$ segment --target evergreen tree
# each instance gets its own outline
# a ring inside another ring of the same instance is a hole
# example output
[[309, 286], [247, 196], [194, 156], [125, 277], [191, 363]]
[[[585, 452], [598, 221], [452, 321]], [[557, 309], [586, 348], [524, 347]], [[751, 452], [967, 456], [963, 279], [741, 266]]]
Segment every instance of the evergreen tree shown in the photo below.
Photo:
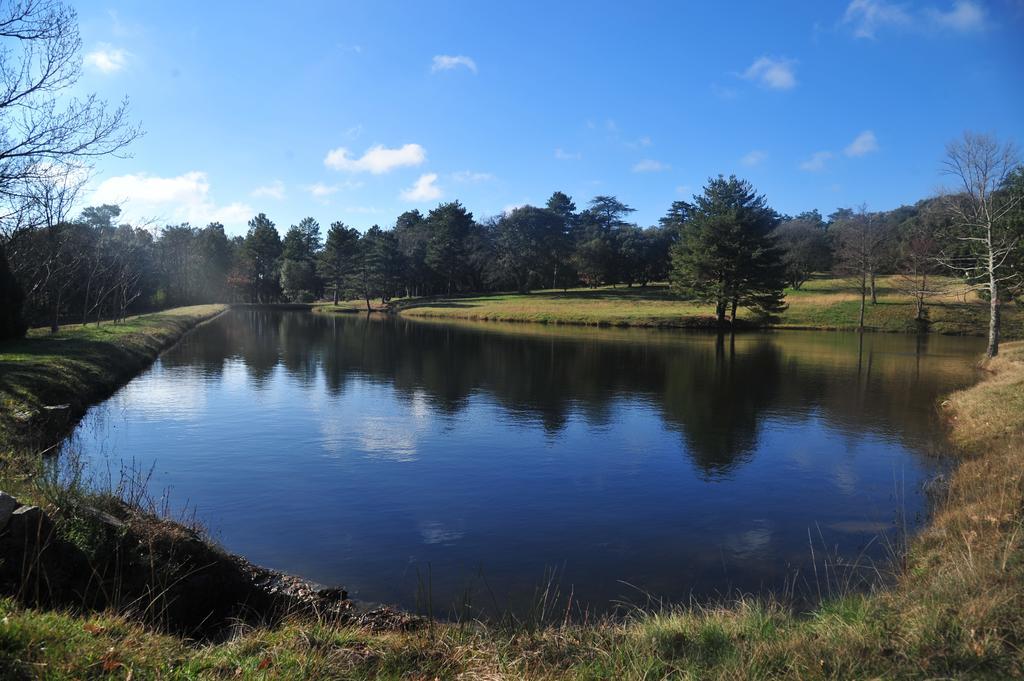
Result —
[[348, 227], [339, 221], [331, 224], [323, 250], [320, 254], [317, 265], [319, 274], [332, 290], [334, 304], [337, 305], [348, 280], [355, 270], [357, 262], [359, 235], [358, 231]]
[[282, 243], [274, 224], [263, 212], [249, 221], [249, 228], [243, 246], [243, 251], [249, 270], [248, 274], [251, 282], [253, 294], [256, 302], [269, 302], [277, 298], [279, 292], [278, 277], [279, 261], [282, 251]]
[[377, 225], [373, 225], [360, 239], [358, 245], [358, 261], [355, 284], [365, 301], [368, 313], [372, 309], [371, 300], [375, 297], [380, 297], [385, 303], [396, 286], [399, 273], [400, 254], [397, 245], [397, 240], [392, 232], [385, 232]]
[[546, 208], [558, 218], [561, 224], [557, 230], [550, 233], [547, 238], [545, 248], [551, 272], [551, 287], [556, 289], [560, 286], [564, 288], [574, 284], [577, 279], [573, 271], [571, 258], [576, 236], [577, 215], [576, 206], [571, 197], [560, 191], [555, 191], [547, 201]]
[[708, 182], [682, 226], [679, 242], [672, 249], [671, 281], [675, 291], [700, 302], [715, 304], [718, 325], [724, 325], [726, 312], [731, 309], [731, 320], [735, 321], [737, 308], [743, 306], [765, 316], [784, 310], [784, 273], [780, 249], [775, 244], [771, 233], [778, 222], [778, 216], [768, 207], [764, 195], [758, 195], [750, 183], [732, 176], [727, 179], [720, 176]]
[[315, 262], [316, 256], [321, 247], [320, 228], [316, 220], [310, 216], [301, 220], [298, 225], [290, 227], [283, 241], [281, 269], [281, 285], [289, 299], [296, 301], [304, 301], [313, 299], [321, 293], [320, 283], [316, 275]]
[[430, 234], [426, 252], [426, 262], [442, 282], [448, 295], [458, 286], [468, 270], [467, 241], [474, 227], [473, 215], [458, 201], [441, 204], [430, 212], [427, 218]]
[[494, 269], [492, 276], [512, 283], [520, 293], [528, 293], [532, 281], [539, 280], [548, 261], [552, 242], [557, 239], [564, 223], [561, 217], [553, 211], [532, 206], [523, 206], [505, 214], [496, 222], [494, 230]]

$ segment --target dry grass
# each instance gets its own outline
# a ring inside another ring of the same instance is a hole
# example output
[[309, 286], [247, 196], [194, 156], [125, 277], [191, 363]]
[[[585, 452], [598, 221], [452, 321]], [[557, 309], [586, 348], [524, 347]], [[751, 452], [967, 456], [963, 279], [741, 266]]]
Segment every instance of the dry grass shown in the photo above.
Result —
[[[706, 327], [713, 323], [714, 309], [676, 298], [665, 284], [645, 287], [624, 288], [572, 289], [568, 291], [539, 291], [528, 294], [502, 294], [445, 299], [400, 300], [393, 304], [405, 317], [604, 326], [668, 327]], [[799, 290], [788, 290], [786, 300], [789, 306], [776, 323], [778, 328], [794, 328], [850, 330], [857, 327], [859, 295], [852, 283], [844, 279], [822, 276], [810, 280]], [[928, 301], [929, 330], [940, 333], [964, 335], [983, 335], [987, 330], [988, 304], [967, 292], [958, 280], [935, 278], [932, 284], [943, 292]], [[877, 282], [878, 304], [867, 306], [865, 325], [868, 330], [892, 332], [918, 332], [912, 298], [901, 291], [898, 277], [880, 277]], [[1024, 309], [1012, 303], [1004, 307], [1004, 331], [1007, 338], [1024, 338]], [[741, 311], [740, 320], [756, 321], [747, 311]]]
[[964, 458], [950, 480], [948, 495], [928, 528], [912, 542], [894, 587], [867, 594], [839, 595], [800, 615], [777, 603], [748, 599], [716, 605], [696, 605], [584, 624], [553, 620], [526, 626], [437, 623], [414, 632], [384, 632], [299, 618], [278, 627], [244, 631], [227, 643], [200, 645], [155, 633], [121, 616], [31, 610], [0, 600], [0, 677], [64, 679], [94, 678], [427, 679], [1005, 679], [1024, 677], [1024, 484], [1024, 343], [1009, 343], [987, 368], [988, 376], [976, 386], [951, 396], [943, 405]]

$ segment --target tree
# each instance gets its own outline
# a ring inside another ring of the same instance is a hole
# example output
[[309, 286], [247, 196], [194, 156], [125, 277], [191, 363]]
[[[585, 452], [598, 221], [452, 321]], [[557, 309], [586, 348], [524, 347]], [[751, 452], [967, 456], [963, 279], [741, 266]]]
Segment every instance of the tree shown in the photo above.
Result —
[[323, 250], [320, 254], [317, 265], [319, 274], [332, 290], [334, 303], [336, 306], [345, 288], [347, 281], [354, 271], [357, 263], [359, 235], [358, 231], [347, 227], [340, 221], [331, 224]]
[[800, 214], [794, 218], [781, 222], [775, 231], [776, 241], [782, 250], [786, 281], [793, 288], [798, 290], [810, 277], [813, 272], [827, 271], [831, 266], [831, 245], [828, 237], [825, 223], [818, 210]]
[[659, 219], [659, 223], [663, 228], [679, 232], [694, 210], [694, 206], [688, 202], [680, 200], [675, 200], [671, 205], [666, 215]]
[[782, 255], [770, 234], [779, 221], [763, 195], [759, 195], [748, 181], [720, 176], [707, 184], [683, 224], [679, 241], [672, 249], [671, 282], [675, 292], [701, 302], [715, 304], [717, 324], [724, 325], [726, 312], [731, 307], [731, 320], [735, 323], [737, 307], [743, 306], [765, 316], [784, 310]]
[[248, 222], [249, 227], [242, 250], [248, 265], [248, 273], [252, 284], [255, 301], [260, 303], [269, 302], [276, 298], [279, 290], [278, 281], [278, 261], [282, 252], [282, 243], [274, 224], [264, 213], [260, 213]]
[[864, 329], [866, 301], [869, 291], [873, 293], [875, 276], [885, 249], [888, 236], [884, 223], [862, 206], [858, 211], [843, 213], [839, 220], [833, 220], [833, 228], [837, 234], [838, 244], [836, 252], [837, 270], [851, 278], [857, 287], [860, 295], [858, 329]]
[[574, 242], [577, 219], [576, 206], [571, 197], [560, 191], [555, 191], [547, 201], [546, 208], [559, 219], [560, 225], [558, 229], [549, 233], [545, 240], [544, 247], [551, 272], [551, 288], [558, 288], [560, 284], [565, 288], [574, 280], [571, 263], [572, 248]]
[[289, 228], [283, 240], [283, 250], [282, 254], [285, 259], [300, 260], [312, 260], [321, 248], [320, 225], [313, 217], [305, 217], [298, 224]]
[[430, 212], [427, 218], [429, 237], [425, 256], [427, 265], [434, 271], [442, 282], [448, 295], [459, 285], [468, 268], [467, 240], [473, 229], [473, 215], [458, 201], [441, 204]]
[[585, 284], [595, 287], [603, 283], [618, 283], [618, 259], [621, 236], [620, 231], [630, 225], [623, 219], [635, 210], [612, 196], [600, 195], [591, 200], [589, 207], [577, 217], [577, 236], [573, 259], [575, 267], [580, 278]]
[[375, 297], [381, 297], [383, 303], [387, 300], [397, 283], [398, 265], [400, 257], [394, 233], [384, 231], [377, 225], [373, 225], [358, 242], [358, 260], [355, 275], [354, 285], [360, 292], [366, 303], [367, 312], [372, 311], [371, 300]]
[[565, 222], [553, 211], [532, 206], [523, 206], [506, 213], [498, 219], [494, 227], [494, 241], [495, 251], [493, 276], [499, 280], [510, 281], [520, 293], [529, 293], [531, 281], [541, 281], [541, 276], [549, 263], [551, 243], [557, 240]]
[[[137, 129], [126, 124], [127, 109], [124, 104], [111, 110], [93, 94], [78, 98], [65, 95], [76, 86], [81, 73], [80, 42], [75, 11], [56, 0], [30, 0], [0, 5], [0, 133], [0, 252], [14, 264], [15, 276], [28, 271], [46, 278], [45, 285], [36, 280], [23, 287], [8, 277], [0, 277], [0, 300], [32, 300], [41, 305], [43, 295], [52, 307], [54, 318], [59, 318], [68, 284], [66, 266], [74, 254], [61, 253], [57, 260], [38, 267], [16, 265], [39, 241], [31, 238], [31, 233], [41, 226], [55, 233], [73, 202], [73, 196], [86, 180], [93, 158], [119, 152], [139, 134]], [[63, 234], [50, 234], [49, 242], [58, 243]], [[11, 329], [23, 328], [23, 321], [12, 322]], [[19, 244], [24, 238], [33, 243], [29, 247]], [[10, 316], [21, 317], [17, 310]]]
[[0, 340], [11, 338], [20, 338], [25, 334], [27, 327], [21, 313], [24, 295], [8, 264], [2, 244], [0, 244]]
[[208, 302], [224, 301], [227, 297], [227, 279], [232, 263], [232, 247], [226, 235], [224, 225], [218, 222], [212, 222], [195, 234], [194, 252], [198, 262], [199, 299]]
[[920, 219], [915, 219], [906, 228], [899, 248], [897, 288], [913, 299], [914, 308], [913, 321], [919, 324], [924, 324], [927, 317], [925, 304], [928, 299], [942, 292], [933, 285], [929, 285], [929, 276], [936, 271], [939, 252], [939, 243], [936, 237], [936, 227], [932, 216], [924, 216]]
[[402, 273], [401, 278], [406, 297], [425, 294], [432, 283], [433, 273], [425, 260], [430, 236], [427, 221], [418, 209], [405, 212], [398, 216], [393, 231], [402, 261]]
[[1011, 143], [1002, 143], [990, 136], [966, 132], [961, 139], [947, 145], [944, 172], [958, 182], [957, 190], [944, 196], [944, 203], [952, 218], [950, 233], [951, 245], [940, 256], [940, 262], [964, 278], [972, 289], [983, 293], [989, 300], [989, 329], [986, 356], [991, 359], [998, 354], [1001, 334], [1000, 294], [1012, 286], [1019, 285], [1024, 273], [1013, 267], [1021, 244], [1021, 237], [1011, 218], [1024, 200], [1020, 184], [1011, 181], [1021, 165], [1016, 148]]
[[162, 302], [167, 305], [182, 305], [191, 301], [196, 283], [196, 257], [195, 248], [196, 230], [187, 223], [176, 225], [167, 225], [161, 231], [157, 246], [157, 258], [163, 281]]
[[316, 256], [321, 247], [320, 228], [315, 219], [308, 217], [300, 221], [298, 225], [290, 227], [283, 240], [281, 271], [281, 285], [290, 300], [308, 301], [316, 297], [320, 292], [321, 287], [316, 275], [315, 264]]

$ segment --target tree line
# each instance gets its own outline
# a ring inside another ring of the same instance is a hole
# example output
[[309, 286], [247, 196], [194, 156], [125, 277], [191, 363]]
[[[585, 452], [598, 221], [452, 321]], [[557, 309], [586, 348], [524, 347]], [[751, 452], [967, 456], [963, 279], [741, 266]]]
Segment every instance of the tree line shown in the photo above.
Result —
[[916, 319], [926, 325], [928, 299], [938, 294], [935, 274], [953, 274], [990, 303], [989, 357], [998, 353], [1001, 303], [1019, 297], [1024, 280], [1022, 196], [1024, 181], [1017, 149], [990, 136], [969, 134], [947, 146], [944, 169], [955, 185], [949, 193], [890, 211], [843, 208], [825, 218], [815, 210], [792, 216], [779, 214], [748, 182], [734, 177], [714, 177], [692, 201], [674, 201], [656, 226], [642, 227], [630, 221], [633, 209], [614, 196], [598, 196], [579, 208], [570, 196], [556, 191], [543, 206], [525, 206], [480, 221], [458, 201], [443, 203], [427, 213], [407, 210], [387, 229], [375, 225], [362, 232], [336, 221], [324, 229], [308, 217], [282, 233], [263, 212], [251, 219], [245, 236], [229, 238], [222, 224], [167, 226], [158, 230], [122, 223], [118, 206], [89, 207], [72, 217], [97, 157], [120, 154], [140, 133], [127, 119], [126, 104], [110, 107], [94, 96], [66, 97], [82, 72], [76, 12], [57, 0], [29, 0], [0, 6], [0, 268], [0, 338], [20, 337], [28, 327], [120, 320], [129, 313], [188, 303], [223, 301], [276, 302], [359, 296], [369, 308], [371, 299], [579, 286], [644, 286], [653, 281], [669, 281], [678, 295], [713, 306], [719, 326], [735, 322], [739, 308], [752, 310], [765, 320], [785, 309], [785, 287], [799, 288], [813, 272], [833, 271], [849, 278], [860, 293], [860, 327], [867, 304], [877, 303], [875, 281], [880, 273], [899, 273], [902, 289], [916, 301]]
[[595, 286], [642, 286], [668, 280], [678, 296], [713, 306], [719, 325], [734, 323], [740, 308], [768, 319], [785, 309], [784, 290], [800, 288], [814, 272], [832, 272], [849, 278], [860, 293], [860, 326], [867, 305], [877, 303], [876, 278], [882, 274], [898, 274], [899, 287], [916, 301], [916, 319], [926, 324], [928, 299], [943, 292], [934, 284], [936, 274], [955, 274], [994, 300], [1014, 298], [1021, 290], [1022, 173], [1005, 146], [987, 137], [968, 135], [949, 149], [950, 164], [968, 158], [976, 165], [979, 154], [1002, 154], [1007, 162], [971, 186], [889, 211], [843, 208], [824, 218], [816, 209], [793, 216], [777, 213], [749, 182], [733, 177], [713, 177], [692, 201], [674, 201], [657, 225], [644, 228], [628, 221], [633, 209], [613, 196], [595, 196], [580, 210], [570, 196], [556, 190], [543, 206], [523, 206], [480, 221], [458, 201], [442, 203], [425, 214], [417, 210], [405, 211], [386, 229], [374, 225], [362, 232], [339, 221], [323, 229], [314, 218], [305, 218], [282, 233], [263, 212], [251, 218], [246, 235], [230, 238], [218, 222], [198, 229], [187, 224], [167, 226], [156, 232], [119, 223], [120, 208], [110, 205], [87, 208], [75, 219], [24, 232], [6, 242], [14, 280], [24, 295], [23, 315], [33, 326], [117, 319], [137, 310], [206, 302], [308, 302], [326, 297], [336, 301], [359, 297], [370, 310], [372, 300], [402, 297]]

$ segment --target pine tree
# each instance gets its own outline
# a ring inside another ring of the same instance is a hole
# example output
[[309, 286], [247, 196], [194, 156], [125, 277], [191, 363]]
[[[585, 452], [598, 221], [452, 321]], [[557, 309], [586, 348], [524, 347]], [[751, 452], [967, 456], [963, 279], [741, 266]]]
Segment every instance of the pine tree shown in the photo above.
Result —
[[327, 238], [317, 264], [319, 274], [333, 291], [334, 304], [337, 305], [348, 280], [355, 269], [358, 251], [359, 234], [357, 230], [348, 227], [340, 221], [332, 223], [328, 231]]
[[708, 183], [680, 226], [680, 239], [672, 250], [671, 283], [676, 292], [699, 302], [715, 304], [717, 324], [724, 325], [726, 313], [730, 312], [731, 321], [735, 323], [737, 307], [745, 307], [763, 315], [771, 315], [784, 309], [784, 269], [781, 250], [776, 246], [771, 233], [779, 221], [776, 213], [768, 207], [764, 195], [758, 195], [750, 183], [732, 176], [727, 179], [720, 176]]

